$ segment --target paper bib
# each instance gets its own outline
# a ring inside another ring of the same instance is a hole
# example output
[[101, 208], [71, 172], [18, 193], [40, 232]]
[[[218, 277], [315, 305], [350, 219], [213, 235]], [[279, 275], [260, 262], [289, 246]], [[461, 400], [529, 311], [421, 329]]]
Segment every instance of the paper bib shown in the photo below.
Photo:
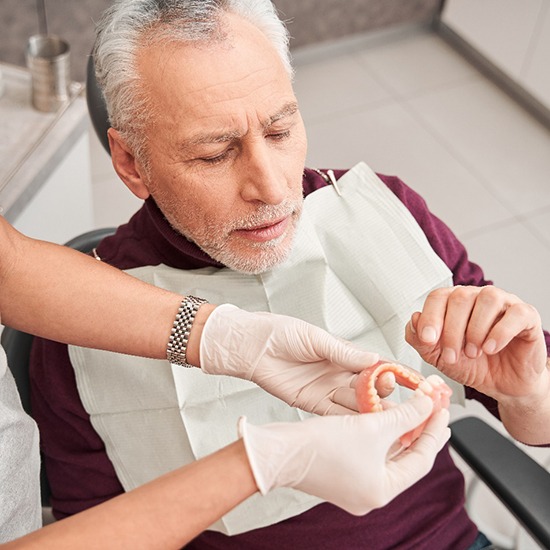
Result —
[[[260, 275], [243, 275], [227, 269], [206, 268], [184, 271], [162, 266], [148, 266], [127, 271], [142, 280], [179, 293], [200, 296], [215, 304], [231, 303], [249, 311], [268, 311], [300, 318], [385, 357], [397, 359], [427, 375], [437, 371], [422, 361], [404, 339], [404, 328], [413, 311], [420, 310], [427, 294], [436, 288], [451, 285], [451, 273], [431, 248], [424, 234], [408, 210], [366, 165], [360, 163], [338, 180], [341, 197], [329, 186], [314, 192], [306, 198], [294, 245], [289, 259], [276, 269]], [[309, 415], [287, 405], [250, 382], [223, 376], [210, 376], [197, 369], [172, 368], [166, 361], [149, 360], [70, 346], [70, 354], [75, 370], [80, 396], [96, 430], [105, 442], [108, 454], [125, 489], [129, 490], [174, 468], [204, 456], [235, 440], [237, 419], [244, 414], [253, 425], [277, 421], [297, 421]], [[235, 534], [275, 523], [296, 515], [319, 503], [318, 499], [291, 489], [278, 489], [265, 496], [256, 495], [225, 516], [210, 528], [229, 534]], [[455, 402], [464, 402], [463, 387], [450, 381]], [[398, 400], [410, 392], [400, 388], [391, 397]]]

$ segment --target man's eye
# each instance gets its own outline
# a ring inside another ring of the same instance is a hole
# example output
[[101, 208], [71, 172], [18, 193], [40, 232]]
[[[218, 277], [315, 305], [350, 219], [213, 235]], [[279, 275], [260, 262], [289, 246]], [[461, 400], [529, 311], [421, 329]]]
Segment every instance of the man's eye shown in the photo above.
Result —
[[271, 133], [266, 136], [269, 138], [275, 140], [283, 140], [289, 137], [290, 135], [290, 130], [286, 130], [286, 131]]
[[221, 154], [214, 157], [200, 158], [199, 160], [208, 164], [215, 164], [223, 162], [228, 156], [229, 152], [225, 150], [225, 152]]

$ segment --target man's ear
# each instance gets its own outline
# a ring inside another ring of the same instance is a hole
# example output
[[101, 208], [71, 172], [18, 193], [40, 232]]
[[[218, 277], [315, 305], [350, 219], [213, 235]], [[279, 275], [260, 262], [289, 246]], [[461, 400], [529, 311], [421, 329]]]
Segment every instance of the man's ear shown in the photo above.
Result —
[[108, 131], [108, 136], [113, 166], [118, 175], [134, 195], [143, 200], [147, 199], [150, 195], [150, 193], [143, 175], [143, 170], [135, 158], [132, 152], [121, 137], [118, 131], [110, 127]]

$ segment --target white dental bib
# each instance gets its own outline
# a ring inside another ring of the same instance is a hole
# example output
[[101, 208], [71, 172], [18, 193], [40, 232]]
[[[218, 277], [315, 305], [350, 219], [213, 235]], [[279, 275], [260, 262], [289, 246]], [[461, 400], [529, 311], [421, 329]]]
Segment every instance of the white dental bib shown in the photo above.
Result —
[[[431, 248], [424, 234], [408, 210], [365, 164], [361, 162], [337, 181], [343, 196], [339, 196], [330, 185], [307, 196], [291, 255], [280, 267], [260, 275], [245, 275], [226, 269], [207, 268], [183, 271], [161, 265], [130, 269], [129, 273], [145, 281], [178, 293], [200, 296], [215, 304], [231, 303], [250, 311], [267, 311], [298, 317], [387, 358], [394, 358], [428, 375], [434, 372], [404, 340], [404, 328], [413, 312], [421, 309], [426, 296], [433, 289], [451, 284], [451, 273]], [[250, 382], [223, 376], [210, 376], [197, 369], [171, 367], [166, 361], [150, 360], [71, 346], [69, 350], [81, 399], [94, 427], [105, 443], [108, 454], [125, 489], [130, 490], [168, 471], [207, 455], [235, 440], [237, 418], [245, 414], [253, 425], [281, 421], [297, 421], [309, 415], [287, 405]], [[282, 488], [265, 496], [255, 495], [214, 524], [211, 529], [229, 534], [236, 534], [275, 523], [303, 512], [321, 501], [296, 490]], [[462, 402], [464, 394], [463, 387], [451, 381], [455, 401]], [[391, 396], [398, 401], [409, 395], [409, 390], [401, 388]]]

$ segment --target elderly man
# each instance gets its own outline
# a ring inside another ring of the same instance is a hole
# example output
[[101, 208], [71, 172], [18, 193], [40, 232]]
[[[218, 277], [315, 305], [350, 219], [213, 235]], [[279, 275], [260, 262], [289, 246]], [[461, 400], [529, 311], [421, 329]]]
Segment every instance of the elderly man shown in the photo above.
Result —
[[[550, 401], [547, 353], [550, 336], [542, 331], [539, 313], [514, 296], [491, 286], [447, 227], [429, 213], [422, 199], [395, 177], [377, 176], [363, 163], [346, 172], [305, 169], [306, 136], [292, 87], [286, 32], [268, 0], [169, 1], [135, 0], [115, 3], [99, 26], [95, 55], [98, 77], [106, 98], [113, 128], [109, 132], [113, 164], [122, 181], [145, 203], [135, 216], [95, 250], [95, 257], [172, 291], [204, 297], [215, 303], [231, 302], [246, 310], [285, 313], [305, 320], [356, 344], [429, 373], [430, 363], [447, 375], [456, 399], [475, 398], [500, 417], [511, 434], [529, 444], [550, 443]], [[201, 371], [156, 365], [138, 380], [132, 358], [42, 342], [34, 352], [34, 362], [54, 365], [35, 374], [35, 404], [58, 517], [68, 515], [130, 489], [179, 464], [193, 461], [225, 444], [238, 414], [245, 414], [256, 423], [299, 419], [302, 413], [270, 397], [243, 380], [208, 378]], [[329, 548], [444, 548], [455, 549], [482, 548], [484, 540], [465, 512], [463, 478], [446, 449], [441, 450], [430, 474], [386, 506], [360, 519], [296, 491], [282, 490], [239, 507], [189, 544], [188, 548]], [[263, 340], [243, 334], [223, 347], [235, 353], [201, 350], [208, 354], [221, 354], [226, 369], [239, 368], [239, 354], [260, 347]]]

